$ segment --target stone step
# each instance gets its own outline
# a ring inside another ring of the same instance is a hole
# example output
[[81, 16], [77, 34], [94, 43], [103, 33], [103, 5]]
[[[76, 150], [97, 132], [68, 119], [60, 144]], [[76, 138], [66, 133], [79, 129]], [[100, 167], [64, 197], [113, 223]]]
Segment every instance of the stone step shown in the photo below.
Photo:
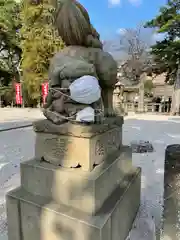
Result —
[[7, 210], [8, 224], [9, 240], [78, 240], [125, 240], [131, 228], [139, 207], [140, 202], [141, 176], [139, 167], [129, 174], [127, 174], [125, 178], [109, 197], [95, 216], [91, 216], [82, 212], [73, 209], [67, 206], [53, 202], [50, 199], [28, 193], [23, 188], [19, 188], [8, 193], [7, 198]]
[[104, 202], [126, 175], [135, 170], [132, 166], [132, 150], [128, 147], [124, 146], [121, 150], [113, 154], [109, 159], [109, 160], [95, 167], [92, 172], [87, 172], [77, 168], [64, 168], [55, 166], [52, 164], [40, 161], [35, 159], [21, 164], [21, 182], [22, 186], [27, 192], [52, 199], [53, 199], [58, 203], [62, 203], [90, 214], [95, 214]]

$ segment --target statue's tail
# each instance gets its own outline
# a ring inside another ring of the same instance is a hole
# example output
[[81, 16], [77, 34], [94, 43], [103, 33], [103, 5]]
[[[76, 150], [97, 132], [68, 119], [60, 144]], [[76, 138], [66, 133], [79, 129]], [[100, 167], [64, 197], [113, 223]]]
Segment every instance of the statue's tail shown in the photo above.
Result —
[[56, 22], [59, 33], [66, 45], [81, 45], [83, 46], [86, 39], [86, 36], [90, 34], [91, 30], [90, 26], [90, 22], [88, 14], [85, 10], [84, 8], [82, 12], [82, 7], [80, 7], [80, 4], [73, 0], [61, 0], [60, 3], [59, 9], [57, 13]]
[[[99, 37], [97, 33], [92, 27], [88, 13], [84, 7], [79, 3], [75, 0], [60, 0], [59, 4], [59, 8], [57, 12], [56, 19], [56, 23], [59, 33], [60, 36], [67, 46], [72, 45], [82, 46], [89, 47], [97, 47], [101, 48], [101, 43], [98, 37]], [[94, 44], [95, 42], [95, 46], [93, 46]]]

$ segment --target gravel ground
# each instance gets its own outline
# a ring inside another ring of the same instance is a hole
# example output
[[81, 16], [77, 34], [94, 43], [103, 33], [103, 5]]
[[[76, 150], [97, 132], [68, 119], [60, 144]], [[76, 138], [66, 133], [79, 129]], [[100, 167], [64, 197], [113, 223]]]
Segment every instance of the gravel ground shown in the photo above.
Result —
[[7, 122], [19, 121], [32, 120], [44, 117], [40, 109], [36, 108], [35, 109], [27, 108], [0, 108], [0, 122], [2, 122], [3, 123], [9, 121]]
[[20, 184], [20, 180], [19, 169], [20, 162], [26, 161], [34, 156], [34, 149], [35, 133], [33, 132], [31, 127], [27, 128], [19, 129], [3, 132], [0, 132], [0, 237], [2, 234], [2, 240], [6, 237], [7, 229], [6, 217], [5, 208], [5, 197], [6, 193]]
[[[141, 154], [133, 153], [133, 165], [142, 167], [142, 183], [141, 206], [134, 226], [129, 237], [130, 240], [154, 240], [154, 223], [159, 227], [161, 218], [163, 201], [163, 185], [164, 163], [164, 159], [165, 149], [167, 145], [176, 143], [180, 144], [180, 130], [179, 126], [180, 122], [180, 118], [172, 118], [164, 116], [137, 115], [139, 116], [130, 116], [126, 117], [123, 132], [124, 130], [123, 141], [125, 145], [130, 145], [131, 141], [136, 140], [144, 140], [152, 143], [155, 151], [151, 153]], [[35, 135], [31, 128], [26, 128], [24, 129], [19, 129], [0, 133], [0, 236], [0, 240], [6, 240], [7, 238], [6, 234], [7, 228], [5, 209], [5, 195], [7, 191], [19, 185], [19, 163], [30, 159], [34, 154], [34, 147]]]
[[130, 234], [129, 240], [155, 240], [153, 232], [155, 231], [154, 224], [156, 225], [156, 228], [160, 228], [161, 224], [161, 219], [163, 208], [163, 192], [164, 170], [164, 164], [165, 150], [168, 144], [180, 144], [180, 118], [174, 117], [173, 118], [165, 116], [152, 116], [143, 115], [145, 116], [138, 115], [140, 116], [134, 116], [127, 117], [124, 126], [124, 136], [123, 142], [128, 145], [133, 139], [138, 141], [143, 140], [151, 142], [154, 148], [154, 152], [150, 153], [138, 154], [133, 154], [133, 165], [142, 167], [142, 183], [141, 200], [141, 204], [139, 212], [133, 228]]

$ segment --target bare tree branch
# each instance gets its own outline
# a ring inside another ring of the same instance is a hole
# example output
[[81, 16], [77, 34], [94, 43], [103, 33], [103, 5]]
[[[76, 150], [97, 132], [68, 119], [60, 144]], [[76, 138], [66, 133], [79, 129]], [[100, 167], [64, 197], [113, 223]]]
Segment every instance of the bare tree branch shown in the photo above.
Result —
[[123, 64], [121, 66], [121, 71], [123, 76], [132, 82], [136, 83], [138, 82], [140, 77], [143, 72], [148, 72], [153, 66], [153, 59], [151, 55], [149, 50], [150, 48], [150, 43], [146, 42], [143, 38], [143, 32], [144, 28], [140, 25], [135, 29], [126, 29], [120, 39], [120, 44], [121, 50], [125, 52], [127, 56], [127, 58]]

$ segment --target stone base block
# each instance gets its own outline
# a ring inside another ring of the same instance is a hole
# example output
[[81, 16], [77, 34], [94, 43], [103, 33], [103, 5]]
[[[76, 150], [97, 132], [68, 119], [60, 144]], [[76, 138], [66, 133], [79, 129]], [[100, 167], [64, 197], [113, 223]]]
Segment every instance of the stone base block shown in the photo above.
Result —
[[[70, 168], [80, 166], [85, 171], [92, 171], [95, 165], [99, 164], [105, 160], [114, 152], [120, 149], [122, 142], [122, 125], [123, 123], [122, 118], [115, 118], [110, 123], [110, 119], [101, 124], [94, 124], [86, 126], [77, 124], [67, 123], [55, 127], [52, 123], [46, 122], [48, 124], [48, 128], [42, 127], [45, 121], [45, 120], [34, 123], [34, 128], [36, 132], [35, 156], [38, 159], [44, 158], [46, 161], [58, 166], [66, 167]], [[56, 128], [56, 132], [54, 133], [54, 128]]]
[[167, 146], [165, 153], [165, 163], [164, 170], [165, 168], [164, 179], [164, 204], [163, 215], [162, 224], [161, 239], [167, 240], [165, 239], [179, 240], [180, 238], [180, 218], [179, 214], [180, 210], [180, 193], [179, 195], [180, 189], [180, 160], [179, 162], [180, 156], [180, 145], [178, 144], [173, 144], [175, 145], [171, 145]]
[[26, 191], [21, 188], [14, 190], [7, 195], [7, 208], [8, 224], [9, 240], [86, 240], [125, 240], [131, 228], [139, 207], [140, 201], [140, 191], [141, 187], [140, 180], [140, 169], [136, 169], [134, 172], [126, 176], [124, 180], [106, 201], [95, 216], [91, 216], [63, 205], [56, 204], [45, 198], [27, 193]]
[[21, 183], [23, 188], [30, 193], [46, 197], [55, 199], [57, 203], [62, 203], [90, 214], [94, 214], [103, 204], [106, 199], [110, 196], [113, 191], [126, 175], [135, 170], [132, 166], [132, 152], [130, 148], [124, 146], [121, 150], [115, 153], [105, 162], [98, 166], [91, 172], [86, 172], [79, 169], [73, 169], [58, 167], [48, 163], [37, 160], [32, 160], [21, 164]]

